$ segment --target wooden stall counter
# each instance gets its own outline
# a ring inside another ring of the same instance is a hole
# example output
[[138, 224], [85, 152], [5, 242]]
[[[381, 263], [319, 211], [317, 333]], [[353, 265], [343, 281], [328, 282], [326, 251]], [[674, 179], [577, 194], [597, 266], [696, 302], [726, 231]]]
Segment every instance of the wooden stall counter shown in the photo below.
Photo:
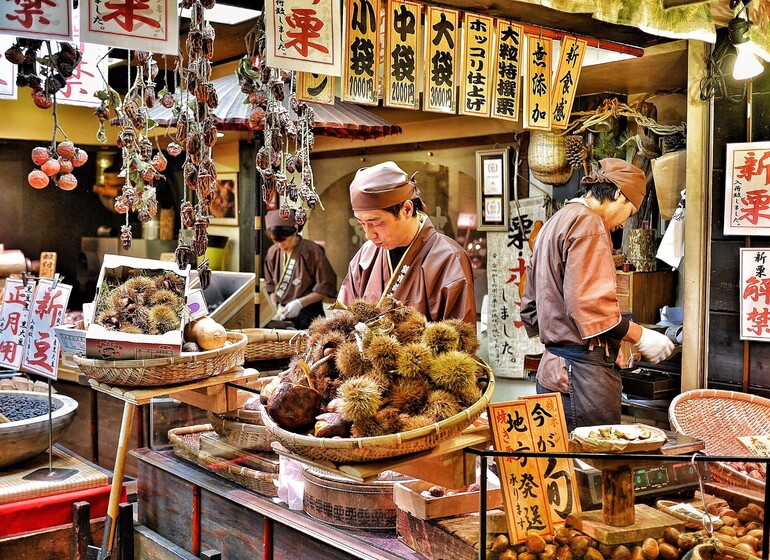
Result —
[[138, 522], [165, 539], [197, 556], [204, 550], [218, 550], [223, 560], [242, 558], [272, 558], [276, 560], [299, 558], [391, 560], [419, 560], [423, 558], [398, 540], [394, 532], [378, 532], [336, 527], [313, 519], [303, 512], [290, 510], [285, 505], [259, 495], [176, 457], [171, 450], [140, 449], [131, 452], [138, 462]]

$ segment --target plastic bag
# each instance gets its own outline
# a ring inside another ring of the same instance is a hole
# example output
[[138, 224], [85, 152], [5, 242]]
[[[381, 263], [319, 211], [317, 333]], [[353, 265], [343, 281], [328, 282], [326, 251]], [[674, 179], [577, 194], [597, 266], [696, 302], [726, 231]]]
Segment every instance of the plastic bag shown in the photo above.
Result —
[[304, 468], [300, 462], [288, 458], [284, 456], [280, 456], [279, 461], [279, 474], [277, 483], [279, 499], [288, 505], [291, 510], [303, 510], [304, 480], [303, 472]]

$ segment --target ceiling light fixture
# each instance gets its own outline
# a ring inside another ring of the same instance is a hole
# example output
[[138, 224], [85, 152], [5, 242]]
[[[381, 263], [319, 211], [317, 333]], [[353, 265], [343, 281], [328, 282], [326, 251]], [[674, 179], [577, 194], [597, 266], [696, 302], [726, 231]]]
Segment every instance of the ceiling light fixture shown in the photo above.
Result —
[[260, 11], [222, 4], [218, 2], [212, 9], [206, 9], [205, 14], [206, 19], [210, 22], [219, 23], [230, 25], [235, 25], [258, 17], [263, 13]]
[[746, 12], [746, 19], [740, 18], [740, 13], [746, 9], [751, 0], [731, 0], [730, 6], [733, 10], [738, 4], [742, 2], [743, 6], [732, 20], [728, 24], [728, 28], [730, 41], [736, 49], [737, 54], [733, 70], [733, 78], [736, 80], [746, 80], [751, 79], [760, 74], [765, 68], [754, 53], [753, 43], [747, 34], [751, 26], [751, 22], [748, 18], [748, 12]]

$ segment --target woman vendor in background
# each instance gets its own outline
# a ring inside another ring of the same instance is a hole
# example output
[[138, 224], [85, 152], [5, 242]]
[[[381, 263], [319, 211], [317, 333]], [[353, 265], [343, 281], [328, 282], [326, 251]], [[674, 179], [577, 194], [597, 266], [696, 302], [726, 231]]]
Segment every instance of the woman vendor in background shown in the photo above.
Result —
[[315, 318], [325, 315], [322, 304], [324, 297], [335, 298], [337, 291], [337, 277], [321, 246], [299, 235], [300, 229], [296, 224], [293, 210], [286, 221], [282, 219], [278, 210], [268, 211], [266, 218], [266, 231], [273, 244], [267, 251], [265, 260], [264, 273], [267, 291], [269, 296], [278, 308], [276, 320], [289, 321], [298, 329], [306, 329]]

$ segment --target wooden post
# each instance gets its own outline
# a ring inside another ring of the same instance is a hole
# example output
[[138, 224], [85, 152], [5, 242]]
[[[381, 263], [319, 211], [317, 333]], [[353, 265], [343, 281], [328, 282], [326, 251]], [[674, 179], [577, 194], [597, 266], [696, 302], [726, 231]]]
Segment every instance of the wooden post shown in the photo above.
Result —
[[119, 509], [116, 527], [116, 543], [114, 556], [115, 560], [134, 560], [133, 504], [129, 503], [119, 504]]
[[90, 504], [85, 501], [80, 501], [72, 504], [72, 513], [73, 523], [70, 553], [71, 560], [86, 560], [88, 552], [88, 547], [91, 541], [90, 524]]
[[633, 480], [633, 471], [631, 465], [622, 465], [612, 468], [602, 469], [602, 519], [605, 524], [618, 527], [633, 525], [635, 521], [635, 496]]

